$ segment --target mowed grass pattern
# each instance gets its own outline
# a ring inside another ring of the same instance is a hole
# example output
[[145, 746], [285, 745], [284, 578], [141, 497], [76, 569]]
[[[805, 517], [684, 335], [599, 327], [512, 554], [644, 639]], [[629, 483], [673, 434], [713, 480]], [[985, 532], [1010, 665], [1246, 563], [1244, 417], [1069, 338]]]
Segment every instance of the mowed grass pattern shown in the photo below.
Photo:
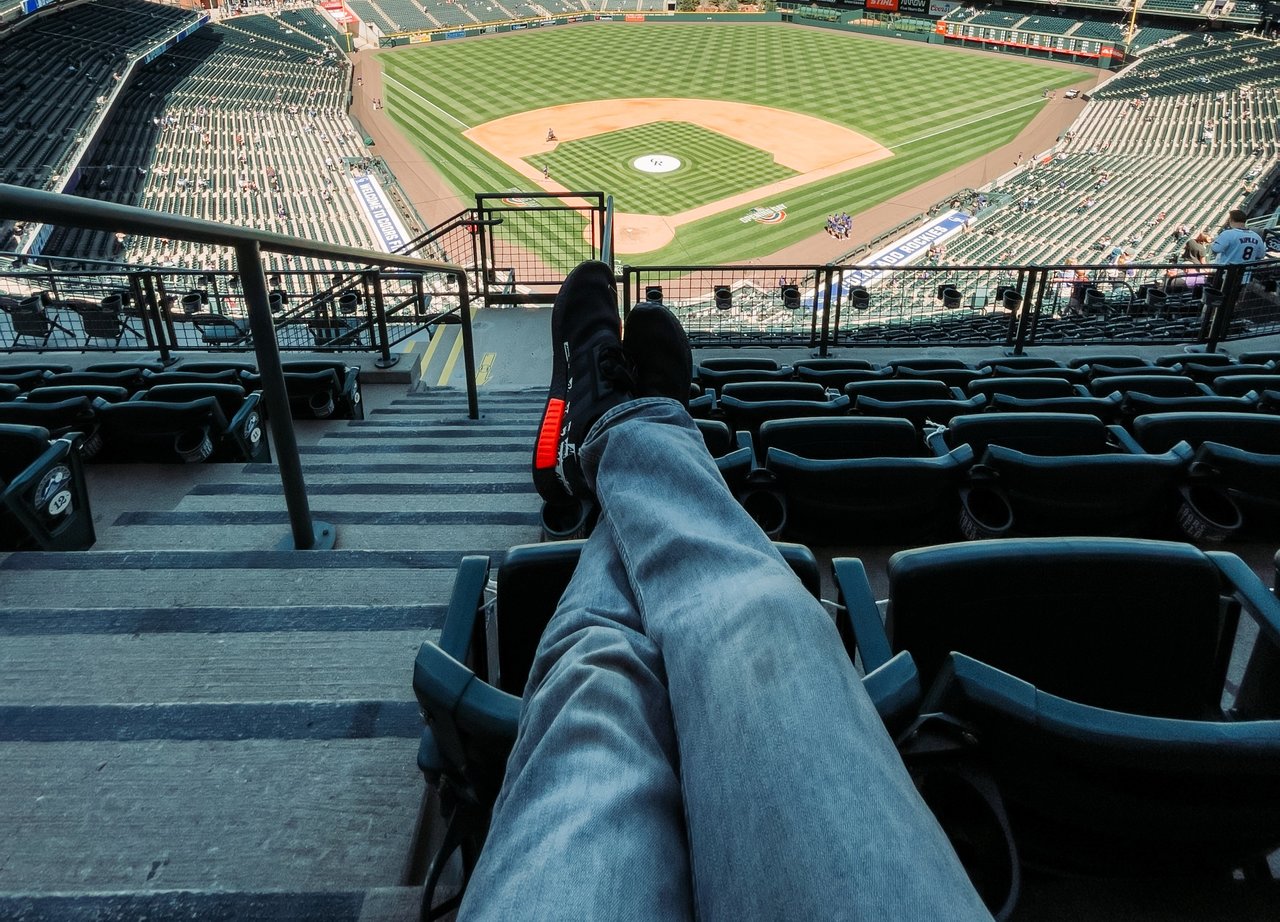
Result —
[[[617, 211], [670, 215], [794, 175], [794, 171], [778, 164], [770, 154], [699, 126], [683, 122], [658, 122], [558, 144], [552, 153], [525, 159], [537, 169], [549, 164], [553, 180], [571, 189], [600, 189], [614, 192]], [[682, 161], [679, 169], [669, 173], [644, 173], [631, 164], [636, 158], [651, 154], [666, 154]]]
[[[746, 210], [726, 212], [683, 226], [673, 244], [630, 261], [637, 263], [709, 263], [763, 256], [821, 231], [827, 213], [844, 210], [856, 214], [1011, 141], [1040, 109], [1042, 90], [1079, 81], [1089, 71], [1051, 67], [1033, 62], [781, 24], [589, 23], [404, 49], [381, 56], [387, 79], [383, 90], [388, 112], [454, 188], [467, 197], [476, 191], [530, 188], [532, 183], [460, 136], [465, 128], [504, 116], [560, 103], [639, 97], [681, 97], [725, 100], [770, 106], [816, 116], [865, 134], [894, 151], [893, 158], [754, 203], [787, 206], [788, 220], [769, 226], [739, 221]], [[600, 176], [597, 182], [578, 182], [632, 201], [634, 177]], [[991, 178], [1012, 166], [996, 164]]]

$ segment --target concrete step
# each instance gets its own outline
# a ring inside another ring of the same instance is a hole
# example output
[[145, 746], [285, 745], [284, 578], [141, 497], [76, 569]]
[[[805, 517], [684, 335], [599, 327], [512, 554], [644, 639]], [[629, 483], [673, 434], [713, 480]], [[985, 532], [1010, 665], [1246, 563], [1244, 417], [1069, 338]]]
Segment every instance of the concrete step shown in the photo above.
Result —
[[0, 918], [22, 922], [129, 922], [144, 919], [223, 919], [244, 922], [418, 922], [422, 889], [417, 887], [375, 887], [362, 890], [338, 890], [322, 889], [306, 892], [287, 890], [257, 891], [223, 891], [208, 889], [99, 892], [68, 894], [0, 894]]
[[373, 700], [413, 701], [409, 670], [421, 642], [439, 637], [436, 629], [404, 631], [268, 632], [225, 634], [213, 638], [199, 633], [55, 634], [5, 638], [10, 665], [0, 674], [0, 714], [21, 706], [107, 706], [158, 703], [169, 705], [238, 702]]
[[[337, 547], [367, 550], [393, 550], [419, 547], [426, 539], [437, 550], [465, 550], [486, 542], [502, 549], [515, 544], [535, 542], [540, 539], [538, 511], [489, 513], [461, 512], [392, 512], [380, 513], [363, 510], [343, 512], [317, 509], [312, 511], [316, 519], [335, 525], [337, 529]], [[207, 526], [178, 528], [179, 538], [171, 526], [136, 525], [112, 529], [99, 539], [98, 549], [195, 549], [211, 546], [211, 539], [199, 532]], [[281, 537], [289, 533], [284, 512], [264, 514], [279, 520], [274, 530], [261, 524], [226, 524], [227, 520], [242, 513], [254, 522], [260, 513], [248, 512], [207, 513], [223, 520], [216, 527], [216, 543], [227, 548], [248, 548], [264, 545], [263, 537]], [[495, 524], [457, 525], [440, 523], [455, 515], [463, 519], [478, 516], [510, 518], [516, 523], [508, 526]], [[189, 516], [197, 520], [206, 514], [199, 512], [179, 512], [168, 515]], [[385, 522], [371, 521], [380, 515], [389, 517]]]
[[[541, 506], [541, 500], [530, 484], [510, 484], [521, 487], [520, 491], [477, 493], [462, 491], [450, 493], [442, 489], [402, 492], [387, 490], [377, 493], [357, 493], [350, 495], [313, 495], [312, 508], [358, 513], [412, 513], [426, 515], [433, 512], [455, 513], [473, 510], [480, 512], [536, 512]], [[224, 492], [189, 497], [181, 502], [175, 511], [222, 511], [231, 512], [254, 511], [285, 511], [283, 495], [260, 494], [249, 492]], [[280, 537], [280, 533], [263, 533], [264, 546], [271, 546], [271, 539]], [[321, 488], [327, 484], [315, 484]]]
[[[405, 865], [424, 783], [414, 761], [419, 737], [406, 726], [396, 735], [367, 733], [360, 738], [197, 738], [151, 737], [134, 741], [116, 739], [109, 723], [101, 733], [64, 741], [36, 742], [7, 741], [0, 765], [0, 810], [8, 846], [0, 881], [0, 892], [37, 889], [45, 895], [108, 891], [212, 890], [219, 891], [338, 891], [397, 885]], [[13, 918], [2, 904], [0, 916]]]
[[[504, 549], [485, 548], [444, 551], [278, 551], [265, 549], [250, 551], [210, 551], [164, 550], [129, 552], [13, 553], [0, 559], [0, 608], [42, 608], [78, 600], [102, 607], [127, 607], [141, 603], [156, 607], [267, 605], [402, 605], [447, 600], [457, 563], [465, 553], [501, 553]], [[278, 535], [266, 528], [260, 540], [269, 545]]]

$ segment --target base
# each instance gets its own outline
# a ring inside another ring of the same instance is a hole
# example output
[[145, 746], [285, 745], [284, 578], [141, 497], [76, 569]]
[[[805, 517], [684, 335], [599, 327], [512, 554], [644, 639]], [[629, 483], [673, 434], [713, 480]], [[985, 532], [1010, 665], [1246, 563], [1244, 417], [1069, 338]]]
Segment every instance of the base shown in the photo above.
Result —
[[[319, 521], [313, 521], [313, 543], [309, 550], [333, 550], [336, 543], [336, 529], [333, 525]], [[275, 550], [297, 550], [292, 533], [289, 533], [275, 545]]]

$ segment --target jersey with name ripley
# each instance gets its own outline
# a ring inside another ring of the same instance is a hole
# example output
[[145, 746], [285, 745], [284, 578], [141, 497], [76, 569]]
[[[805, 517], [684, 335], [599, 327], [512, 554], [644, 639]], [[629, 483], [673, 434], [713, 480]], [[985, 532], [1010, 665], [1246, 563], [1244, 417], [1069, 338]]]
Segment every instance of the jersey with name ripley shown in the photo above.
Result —
[[1234, 264], [1254, 262], [1266, 257], [1266, 248], [1261, 238], [1256, 232], [1246, 229], [1229, 228], [1221, 233], [1212, 244], [1212, 250], [1216, 257], [1216, 262], [1223, 264]]

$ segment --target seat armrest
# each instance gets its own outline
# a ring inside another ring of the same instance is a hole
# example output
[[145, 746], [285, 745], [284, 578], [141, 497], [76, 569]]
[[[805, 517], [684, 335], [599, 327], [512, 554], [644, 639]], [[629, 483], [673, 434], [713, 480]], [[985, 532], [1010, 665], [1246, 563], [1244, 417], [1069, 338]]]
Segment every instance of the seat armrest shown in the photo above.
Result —
[[892, 736], [915, 716], [922, 696], [919, 674], [913, 659], [908, 651], [901, 651], [879, 667], [867, 673], [863, 679], [863, 686], [889, 732]]
[[1280, 599], [1273, 594], [1242, 559], [1232, 553], [1220, 551], [1206, 551], [1206, 555], [1214, 564], [1230, 586], [1233, 594], [1237, 596], [1258, 626], [1260, 630], [1272, 643], [1280, 648]]
[[837, 586], [837, 600], [841, 606], [837, 612], [837, 626], [851, 659], [857, 654], [861, 655], [865, 672], [870, 673], [887, 663], [894, 656], [861, 560], [854, 558], [836, 558], [831, 562]]
[[1105, 427], [1109, 437], [1109, 441], [1126, 454], [1145, 454], [1144, 450], [1133, 437], [1121, 426], [1112, 424]]
[[931, 427], [925, 427], [923, 439], [926, 446], [934, 457], [943, 457], [949, 454], [951, 449], [946, 440], [946, 435], [949, 430], [948, 426], [937, 424]]
[[468, 659], [477, 627], [477, 619], [484, 603], [484, 589], [487, 584], [490, 566], [490, 557], [483, 555], [464, 556], [458, 567], [439, 642], [440, 648], [449, 655], [462, 663]]

